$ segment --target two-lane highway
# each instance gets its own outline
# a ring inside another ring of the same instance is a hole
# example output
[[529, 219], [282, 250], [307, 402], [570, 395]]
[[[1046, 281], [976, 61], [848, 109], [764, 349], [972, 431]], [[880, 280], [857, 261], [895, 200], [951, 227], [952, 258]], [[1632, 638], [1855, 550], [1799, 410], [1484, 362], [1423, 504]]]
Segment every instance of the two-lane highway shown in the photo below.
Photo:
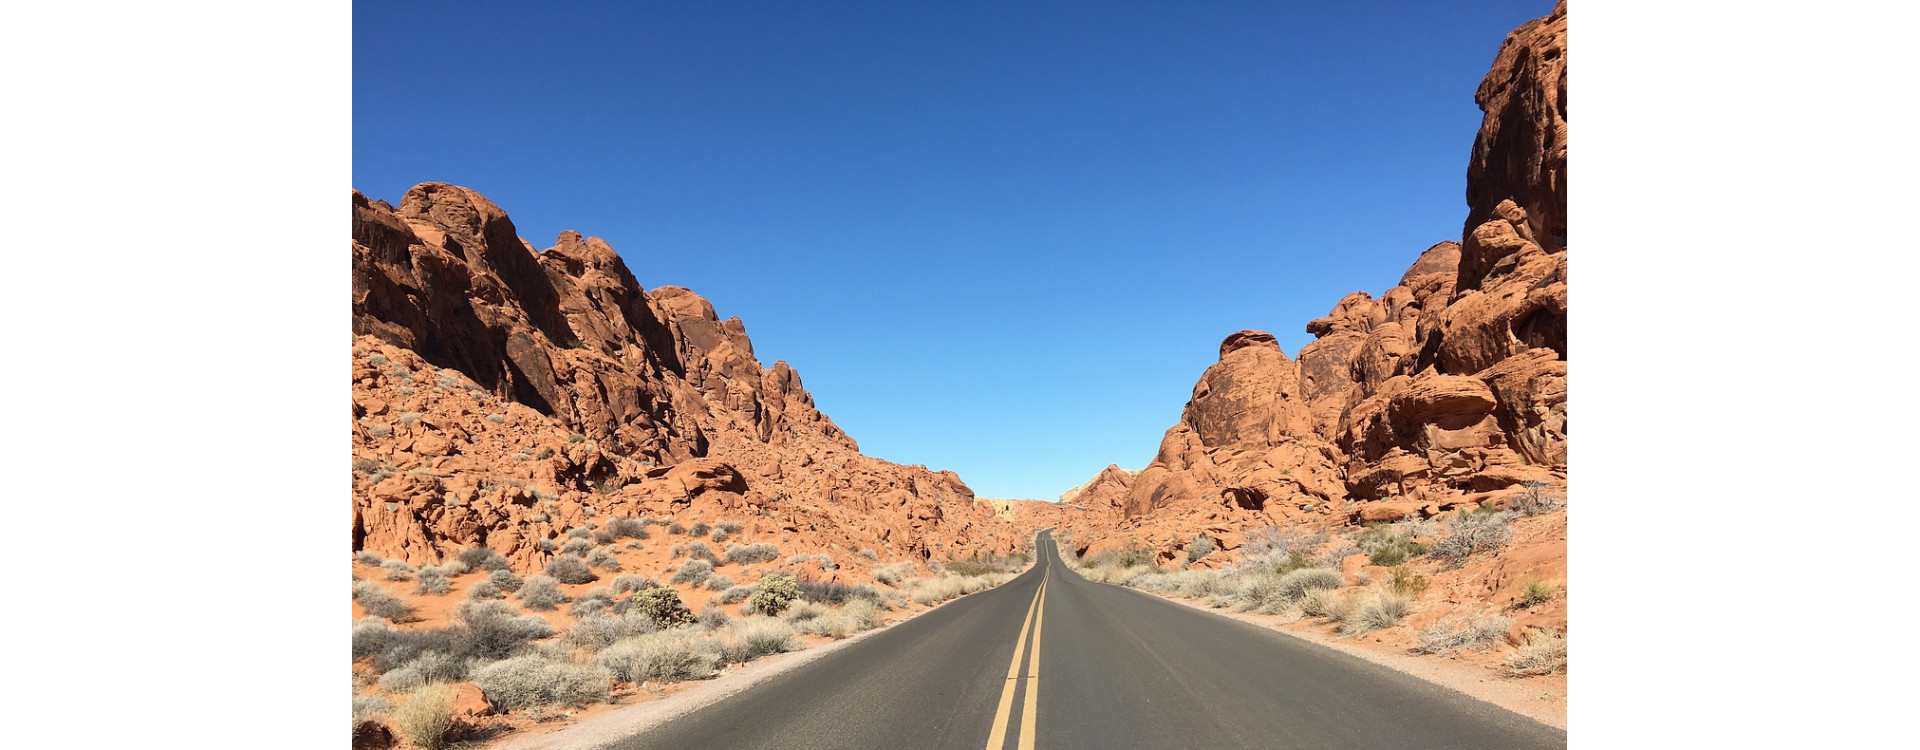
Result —
[[961, 748], [973, 750], [1084, 748], [1564, 748], [1567, 733], [1483, 702], [1316, 644], [1080, 577], [1059, 559], [1049, 533], [1039, 535], [1038, 565], [996, 589], [969, 595], [725, 699], [610, 746], [618, 748]]

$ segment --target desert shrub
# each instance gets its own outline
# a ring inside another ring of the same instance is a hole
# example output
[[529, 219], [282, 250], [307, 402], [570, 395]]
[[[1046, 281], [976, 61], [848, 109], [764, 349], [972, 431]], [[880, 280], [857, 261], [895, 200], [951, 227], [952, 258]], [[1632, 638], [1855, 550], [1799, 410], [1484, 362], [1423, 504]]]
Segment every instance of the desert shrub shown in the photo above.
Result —
[[555, 450], [551, 447], [544, 447], [533, 456], [537, 460], [545, 460], [551, 458], [554, 454]]
[[1512, 536], [1510, 524], [1514, 514], [1506, 510], [1487, 513], [1463, 513], [1456, 515], [1451, 524], [1452, 534], [1435, 544], [1434, 555], [1456, 567], [1462, 564], [1474, 553], [1494, 550], [1504, 545]]
[[386, 621], [377, 617], [369, 617], [354, 622], [352, 630], [351, 650], [354, 658], [370, 657], [380, 653], [392, 646], [399, 638], [399, 632]]
[[840, 615], [849, 628], [855, 632], [859, 632], [879, 627], [884, 624], [881, 604], [874, 600], [856, 599], [846, 603], [841, 610]]
[[372, 615], [396, 622], [411, 618], [413, 614], [413, 609], [403, 601], [376, 584], [362, 581], [354, 584], [352, 591], [352, 599], [359, 603]]
[[1187, 562], [1192, 563], [1204, 558], [1216, 550], [1215, 545], [1210, 538], [1203, 535], [1196, 535], [1195, 539], [1187, 545], [1186, 550]]
[[1557, 592], [1552, 585], [1547, 582], [1536, 579], [1531, 579], [1527, 582], [1517, 605], [1520, 608], [1527, 608], [1552, 601], [1557, 596]]
[[1375, 591], [1348, 609], [1342, 618], [1340, 632], [1342, 636], [1350, 637], [1397, 625], [1410, 612], [1412, 600], [1410, 596], [1389, 591]]
[[435, 750], [446, 746], [445, 735], [453, 724], [453, 708], [455, 692], [452, 686], [441, 684], [419, 686], [410, 692], [407, 698], [392, 714], [397, 733], [412, 743], [415, 747]]
[[875, 550], [868, 548], [860, 548], [856, 553], [870, 560], [878, 562], [878, 554]]
[[496, 569], [489, 574], [488, 581], [504, 592], [514, 592], [520, 589], [524, 581], [508, 569]]
[[676, 522], [668, 524], [667, 531], [670, 534], [685, 534], [687, 531], [686, 527]]
[[647, 524], [638, 519], [623, 517], [609, 520], [602, 530], [614, 539], [625, 538], [636, 538], [645, 539], [648, 535], [646, 528]]
[[1428, 552], [1428, 547], [1414, 542], [1393, 526], [1383, 525], [1369, 528], [1362, 532], [1356, 541], [1357, 545], [1373, 564], [1385, 566], [1396, 566]]
[[376, 353], [368, 356], [368, 362], [374, 365], [386, 365], [390, 361], [382, 354]]
[[1304, 598], [1311, 592], [1316, 590], [1337, 589], [1344, 585], [1344, 580], [1340, 572], [1325, 568], [1303, 568], [1288, 572], [1279, 576], [1276, 581], [1276, 594], [1282, 601], [1295, 602]]
[[535, 575], [526, 579], [516, 597], [529, 609], [545, 611], [554, 609], [557, 605], [571, 600], [558, 587], [556, 578], [544, 575]]
[[722, 592], [719, 600], [721, 604], [736, 604], [746, 600], [753, 592], [753, 587], [736, 585], [726, 589]]
[[711, 535], [711, 540], [716, 543], [724, 542], [729, 536], [729, 532], [722, 528], [715, 528]]
[[720, 644], [684, 628], [674, 629], [626, 638], [599, 653], [598, 661], [618, 679], [630, 682], [655, 681], [672, 681], [704, 678], [712, 675], [719, 664], [722, 650]]
[[799, 594], [798, 583], [794, 577], [782, 574], [772, 574], [762, 578], [756, 585], [746, 604], [747, 611], [760, 614], [775, 615], [786, 609]]
[[1387, 586], [1394, 592], [1411, 597], [1415, 597], [1424, 592], [1428, 585], [1428, 580], [1423, 576], [1413, 574], [1403, 568], [1397, 567], [1392, 570], [1392, 577]]
[[671, 582], [676, 584], [691, 583], [696, 585], [705, 582], [714, 570], [711, 562], [703, 559], [690, 559], [681, 566], [671, 579]]
[[558, 548], [559, 554], [584, 557], [594, 549], [594, 545], [589, 539], [570, 539]]
[[711, 527], [706, 522], [698, 522], [689, 531], [690, 535], [695, 536], [706, 536], [710, 531]]
[[459, 619], [469, 633], [470, 644], [467, 656], [482, 659], [498, 659], [512, 654], [528, 642], [553, 636], [554, 630], [546, 619], [537, 615], [520, 615], [512, 605], [502, 601], [469, 601], [461, 602], [456, 611]]
[[645, 576], [634, 574], [623, 574], [614, 578], [611, 588], [614, 594], [622, 594], [636, 592], [658, 586], [657, 582]]
[[1307, 593], [1299, 603], [1302, 613], [1309, 616], [1334, 618], [1339, 619], [1344, 615], [1347, 608], [1347, 600], [1341, 596], [1336, 589], [1317, 589]]
[[598, 548], [591, 551], [586, 557], [585, 561], [589, 566], [609, 572], [617, 572], [621, 571], [621, 565], [616, 556], [609, 550], [605, 548]]
[[736, 621], [730, 628], [737, 641], [742, 647], [741, 651], [728, 654], [740, 658], [728, 660], [743, 662], [765, 655], [799, 650], [803, 645], [792, 627], [780, 619], [766, 616], [752, 616]]
[[414, 570], [404, 562], [397, 560], [387, 560], [381, 566], [385, 574], [385, 579], [391, 581], [407, 581], [412, 579]]
[[1315, 560], [1316, 564], [1323, 567], [1338, 568], [1349, 557], [1356, 554], [1363, 554], [1359, 548], [1351, 545], [1342, 545], [1334, 548], [1318, 556]]
[[796, 583], [801, 598], [825, 604], [838, 605], [856, 599], [864, 599], [875, 602], [880, 600], [879, 594], [870, 585], [850, 586], [834, 582], [821, 582], [803, 578]]
[[730, 577], [720, 574], [714, 574], [707, 579], [704, 585], [708, 590], [722, 591], [733, 587], [734, 583]]
[[1514, 676], [1543, 675], [1566, 670], [1568, 652], [1564, 636], [1556, 630], [1546, 629], [1541, 631], [1529, 633], [1516, 651], [1504, 663]]
[[874, 567], [873, 574], [878, 582], [891, 586], [896, 585], [912, 572], [913, 564], [909, 562], [904, 562]]
[[949, 560], [940, 567], [945, 572], [965, 576], [989, 575], [1004, 572], [1009, 568], [1009, 559], [1000, 557], [975, 555], [968, 558]]
[[744, 526], [742, 522], [736, 521], [720, 521], [715, 524], [716, 528], [731, 534], [738, 534], [743, 530]]
[[501, 709], [551, 705], [580, 706], [607, 700], [612, 679], [611, 671], [599, 666], [581, 665], [539, 654], [529, 654], [489, 664], [474, 671], [472, 681], [482, 692], [488, 702]]
[[1305, 555], [1327, 540], [1324, 534], [1294, 529], [1284, 529], [1277, 527], [1266, 527], [1249, 532], [1243, 548], [1243, 555], [1250, 557], [1280, 558], [1296, 552]]
[[390, 693], [406, 693], [433, 683], [444, 683], [458, 681], [466, 676], [468, 668], [466, 660], [438, 651], [427, 651], [407, 663], [385, 673], [381, 676], [378, 683], [381, 689]]
[[779, 558], [779, 552], [778, 547], [769, 543], [753, 543], [744, 545], [736, 544], [728, 546], [724, 560], [731, 564], [747, 564], [771, 562]]
[[590, 524], [585, 526], [577, 526], [569, 528], [565, 535], [573, 539], [586, 540], [591, 536], [593, 530]]
[[503, 599], [504, 593], [496, 583], [489, 579], [476, 582], [467, 589], [467, 598], [475, 600]]
[[693, 622], [695, 618], [674, 589], [663, 587], [645, 589], [634, 595], [630, 601], [630, 612], [638, 612], [662, 629]]
[[943, 575], [916, 580], [908, 589], [909, 596], [915, 603], [930, 604], [954, 598], [964, 593], [963, 578], [955, 575]]
[[1523, 516], [1536, 516], [1565, 506], [1565, 499], [1560, 495], [1552, 491], [1551, 485], [1538, 481], [1528, 481], [1523, 486], [1523, 490], [1512, 502], [1512, 510]]
[[1321, 567], [1334, 567], [1323, 565], [1319, 561], [1312, 559], [1297, 551], [1287, 552], [1286, 558], [1272, 563], [1273, 571], [1278, 574], [1285, 574], [1298, 570]]
[[717, 562], [718, 558], [714, 554], [709, 546], [704, 541], [694, 541], [686, 544], [685, 549], [686, 555], [690, 558], [702, 559]]
[[355, 559], [357, 563], [373, 566], [381, 566], [384, 561], [380, 556], [372, 552], [363, 550], [355, 553]]
[[370, 720], [377, 714], [384, 714], [390, 712], [392, 708], [391, 704], [383, 697], [378, 695], [355, 695], [352, 700], [352, 718], [356, 736], [361, 725]]
[[549, 561], [543, 572], [560, 583], [571, 584], [583, 584], [598, 580], [598, 576], [592, 572], [586, 562], [578, 557], [570, 555], [561, 555]]
[[610, 612], [614, 605], [615, 596], [610, 587], [601, 587], [590, 591], [576, 598], [570, 613], [576, 617], [592, 614]]
[[419, 570], [414, 594], [445, 594], [450, 591], [451, 583], [447, 576], [441, 569], [434, 567], [424, 567]]
[[595, 651], [601, 650], [624, 638], [649, 632], [654, 632], [656, 628], [651, 621], [643, 618], [632, 619], [605, 614], [594, 614], [579, 618], [561, 639], [572, 646]]
[[503, 424], [505, 420], [505, 416], [502, 414], [490, 414], [486, 416], [486, 420], [495, 424]]
[[710, 632], [727, 626], [731, 620], [730, 616], [719, 607], [710, 603], [701, 609], [696, 618], [696, 622], [701, 628]]
[[1418, 632], [1415, 645], [1412, 650], [1418, 653], [1441, 654], [1457, 648], [1483, 650], [1502, 639], [1512, 622], [1497, 614], [1473, 619], [1448, 618]]

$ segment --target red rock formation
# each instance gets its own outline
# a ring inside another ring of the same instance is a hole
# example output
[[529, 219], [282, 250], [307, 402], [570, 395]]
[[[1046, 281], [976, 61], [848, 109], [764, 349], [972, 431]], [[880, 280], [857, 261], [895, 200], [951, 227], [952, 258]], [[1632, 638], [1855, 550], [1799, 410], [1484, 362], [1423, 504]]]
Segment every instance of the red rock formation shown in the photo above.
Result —
[[1102, 472], [1074, 504], [1084, 512], [1060, 519], [1081, 546], [1156, 545], [1165, 559], [1199, 530], [1391, 520], [1413, 513], [1431, 514], [1492, 499], [1529, 480], [1563, 485], [1567, 460], [1566, 7], [1563, 1], [1549, 16], [1525, 24], [1509, 35], [1475, 97], [1485, 114], [1468, 171], [1468, 222], [1461, 242], [1441, 242], [1423, 252], [1394, 287], [1378, 297], [1355, 291], [1305, 328], [1317, 338], [1290, 360], [1266, 332], [1241, 330], [1222, 341], [1220, 360], [1203, 374], [1178, 424], [1168, 430], [1152, 463], [1125, 482]]
[[470, 544], [487, 544], [526, 568], [545, 562], [541, 543], [590, 518], [629, 515], [755, 518], [804, 538], [806, 549], [842, 550], [843, 566], [868, 564], [854, 549], [871, 549], [884, 558], [936, 559], [1018, 549], [1021, 537], [953, 473], [901, 466], [860, 455], [857, 444], [816, 408], [796, 372], [782, 361], [763, 369], [739, 318], [720, 320], [708, 301], [681, 287], [644, 290], [620, 256], [601, 240], [566, 231], [544, 252], [522, 241], [504, 211], [470, 189], [429, 182], [409, 190], [397, 207], [353, 193], [354, 547], [415, 564], [436, 562]]

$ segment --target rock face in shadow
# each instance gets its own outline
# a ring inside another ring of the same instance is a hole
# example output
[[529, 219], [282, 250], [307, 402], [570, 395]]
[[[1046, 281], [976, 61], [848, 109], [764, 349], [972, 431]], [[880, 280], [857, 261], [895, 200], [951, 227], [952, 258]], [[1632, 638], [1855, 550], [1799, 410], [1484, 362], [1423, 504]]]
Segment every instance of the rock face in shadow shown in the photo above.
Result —
[[539, 565], [549, 556], [541, 543], [591, 519], [622, 515], [668, 516], [696, 510], [778, 519], [793, 535], [813, 536], [822, 548], [869, 549], [886, 558], [940, 559], [1016, 549], [1019, 535], [954, 474], [889, 463], [860, 454], [857, 443], [815, 407], [798, 374], [783, 361], [763, 368], [739, 318], [720, 319], [708, 300], [677, 286], [645, 290], [622, 258], [603, 241], [568, 231], [542, 252], [522, 240], [505, 212], [471, 189], [429, 182], [409, 189], [397, 208], [355, 192], [352, 198], [354, 382], [354, 547], [415, 564], [432, 563], [470, 544], [487, 544], [520, 564]]
[[1564, 487], [1567, 461], [1567, 15], [1564, 1], [1549, 15], [1523, 25], [1508, 35], [1475, 97], [1484, 114], [1467, 169], [1468, 220], [1460, 242], [1441, 242], [1422, 251], [1395, 285], [1378, 296], [1354, 291], [1305, 327], [1316, 338], [1291, 359], [1265, 331], [1236, 331], [1221, 343], [1219, 361], [1202, 374], [1179, 422], [1165, 433], [1154, 461], [1124, 482], [1104, 471], [1072, 500], [1077, 509], [1060, 520], [1081, 547], [1153, 545], [1169, 560], [1196, 530], [1210, 529], [1224, 550], [1236, 543], [1231, 529], [1259, 526], [1334, 525], [1440, 513], [1497, 500], [1531, 481]]

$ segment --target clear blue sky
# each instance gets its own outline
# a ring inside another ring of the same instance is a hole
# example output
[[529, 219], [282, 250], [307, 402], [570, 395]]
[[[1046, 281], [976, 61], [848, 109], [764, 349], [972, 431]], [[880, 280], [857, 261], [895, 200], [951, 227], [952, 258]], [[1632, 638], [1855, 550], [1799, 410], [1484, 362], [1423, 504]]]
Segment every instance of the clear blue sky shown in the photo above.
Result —
[[353, 182], [369, 196], [395, 201], [413, 184], [435, 180], [473, 187], [503, 207], [537, 248], [568, 228], [608, 240], [648, 288], [681, 284], [709, 298], [722, 316], [741, 316], [764, 364], [783, 358], [797, 369], [820, 407], [876, 457], [957, 471], [981, 496], [1051, 498], [1110, 464], [1144, 467], [1227, 334], [1246, 327], [1271, 331], [1291, 357], [1310, 339], [1303, 327], [1350, 291], [1383, 292], [1430, 243], [1458, 237], [1464, 214], [1464, 169], [1480, 115], [1471, 97], [1507, 31], [1552, 9], [1549, 0], [1521, 2], [1284, 3], [1096, 2], [811, 3], [649, 2], [560, 9], [507, 3], [356, 3], [353, 22]]

